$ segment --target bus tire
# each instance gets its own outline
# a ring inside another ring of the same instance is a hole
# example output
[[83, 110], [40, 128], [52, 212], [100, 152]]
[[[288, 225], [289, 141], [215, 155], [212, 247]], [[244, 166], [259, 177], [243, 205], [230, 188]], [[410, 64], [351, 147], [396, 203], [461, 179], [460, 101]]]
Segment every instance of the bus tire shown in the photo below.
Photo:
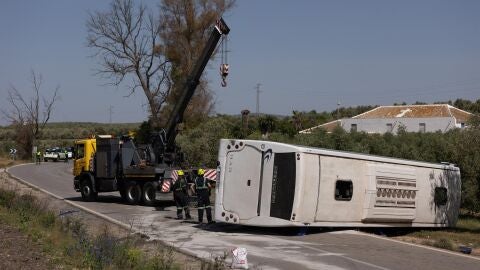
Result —
[[125, 193], [126, 197], [125, 199], [128, 204], [135, 205], [140, 203], [142, 196], [142, 190], [139, 184], [133, 181], [129, 181], [131, 182], [128, 182], [125, 189]]
[[145, 206], [152, 206], [155, 204], [156, 196], [156, 191], [158, 186], [156, 183], [152, 182], [148, 182], [144, 184], [142, 192], [142, 200]]
[[84, 179], [81, 181], [80, 188], [81, 193], [83, 201], [95, 201], [97, 197], [98, 193], [96, 192], [94, 192], [92, 182], [88, 179]]

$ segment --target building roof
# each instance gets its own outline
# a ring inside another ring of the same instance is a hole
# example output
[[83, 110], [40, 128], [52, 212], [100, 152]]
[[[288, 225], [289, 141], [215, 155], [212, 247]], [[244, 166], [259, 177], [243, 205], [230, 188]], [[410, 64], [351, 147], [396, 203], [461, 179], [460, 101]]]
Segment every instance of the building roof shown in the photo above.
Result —
[[326, 130], [328, 132], [333, 132], [333, 130], [341, 124], [341, 120], [335, 120], [330, 122], [329, 122], [316, 126], [300, 131], [299, 132], [299, 133], [306, 134], [310, 133], [314, 130], [318, 128], [322, 128]]
[[456, 108], [450, 105], [446, 104], [433, 104], [431, 105], [411, 105], [389, 106], [381, 106], [361, 114], [353, 117], [355, 119], [367, 119], [390, 118], [427, 118], [450, 117], [455, 117], [459, 122], [466, 121], [472, 114], [462, 110]]
[[[473, 114], [459, 109], [447, 104], [431, 104], [427, 105], [409, 105], [387, 106], [381, 106], [353, 117], [353, 119], [371, 119], [394, 118], [429, 118], [450, 117], [454, 117], [457, 123], [465, 123]], [[341, 125], [341, 120], [336, 120], [329, 122], [300, 131], [300, 133], [309, 133], [318, 128], [323, 128], [328, 132], [332, 132], [336, 127]]]

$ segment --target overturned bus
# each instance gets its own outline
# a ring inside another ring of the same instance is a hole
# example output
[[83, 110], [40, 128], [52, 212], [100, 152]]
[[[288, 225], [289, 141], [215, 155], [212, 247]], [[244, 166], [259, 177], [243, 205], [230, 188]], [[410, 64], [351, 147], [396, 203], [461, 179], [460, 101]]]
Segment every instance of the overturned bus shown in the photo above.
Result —
[[458, 217], [461, 194], [460, 170], [452, 164], [446, 163], [438, 164], [300, 146], [266, 141], [221, 139], [220, 144], [215, 206], [215, 218], [217, 222], [256, 226], [318, 226], [341, 227], [447, 227], [455, 225]]

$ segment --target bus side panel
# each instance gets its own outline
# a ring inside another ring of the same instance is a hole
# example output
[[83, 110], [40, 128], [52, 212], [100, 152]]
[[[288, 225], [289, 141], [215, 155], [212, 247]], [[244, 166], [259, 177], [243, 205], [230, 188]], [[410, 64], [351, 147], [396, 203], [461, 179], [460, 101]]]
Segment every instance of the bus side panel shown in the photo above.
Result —
[[[429, 223], [433, 225], [448, 226], [455, 226], [458, 217], [460, 204], [461, 186], [460, 175], [458, 170], [425, 168], [417, 168], [417, 173], [420, 181], [418, 181], [419, 187], [417, 202], [418, 202], [416, 223]], [[447, 199], [442, 202], [442, 189], [446, 190]]]
[[366, 195], [366, 201], [363, 213], [362, 221], [369, 223], [381, 222], [388, 223], [410, 223], [415, 219], [417, 210], [419, 189], [418, 184], [418, 177], [415, 167], [396, 164], [387, 164], [375, 162], [369, 162], [367, 166], [369, 173], [369, 183]]
[[[366, 161], [328, 156], [320, 156], [320, 181], [318, 203], [315, 219], [316, 222], [360, 222], [361, 220], [368, 180]], [[336, 195], [338, 192], [337, 182], [342, 183], [348, 183], [351, 181], [353, 192], [350, 199], [339, 199]]]
[[316, 215], [319, 192], [320, 163], [319, 155], [313, 154], [302, 153], [300, 162], [298, 163], [300, 167], [297, 171], [297, 188], [294, 206], [295, 221], [309, 224], [315, 222], [315, 213]]

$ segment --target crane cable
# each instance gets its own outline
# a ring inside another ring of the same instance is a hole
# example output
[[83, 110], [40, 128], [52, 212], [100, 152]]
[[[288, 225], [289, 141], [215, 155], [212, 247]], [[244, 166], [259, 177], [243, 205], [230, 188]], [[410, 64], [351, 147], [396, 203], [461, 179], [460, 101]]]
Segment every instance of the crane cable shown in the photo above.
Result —
[[226, 78], [227, 77], [229, 73], [228, 54], [228, 46], [227, 41], [228, 43], [228, 37], [225, 35], [222, 36], [221, 47], [221, 57], [220, 74], [222, 78], [221, 86], [224, 87], [228, 86], [227, 85]]

